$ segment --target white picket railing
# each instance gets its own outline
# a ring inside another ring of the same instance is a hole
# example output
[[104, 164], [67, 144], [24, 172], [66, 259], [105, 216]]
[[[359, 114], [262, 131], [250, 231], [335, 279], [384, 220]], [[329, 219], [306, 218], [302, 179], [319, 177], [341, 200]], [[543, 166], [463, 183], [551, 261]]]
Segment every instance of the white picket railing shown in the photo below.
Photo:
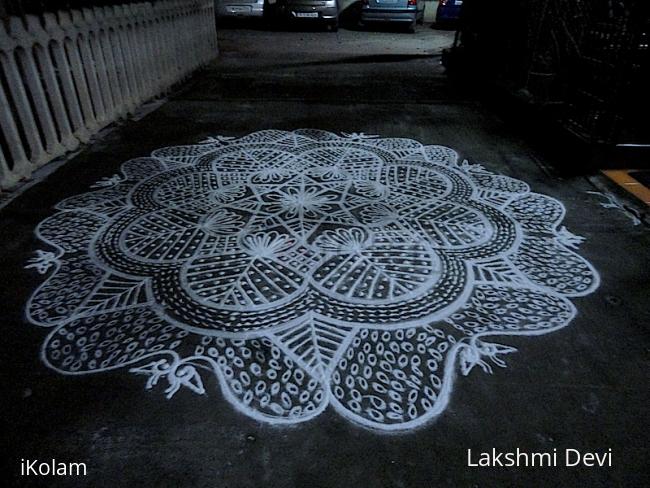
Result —
[[9, 189], [20, 180], [29, 177], [35, 169], [77, 147], [108, 124], [131, 113], [145, 101], [162, 94], [174, 84], [217, 56], [217, 43], [213, 0], [160, 0], [154, 3], [142, 3], [45, 14], [42, 20], [35, 16], [11, 17], [6, 25], [0, 24], [0, 189]]

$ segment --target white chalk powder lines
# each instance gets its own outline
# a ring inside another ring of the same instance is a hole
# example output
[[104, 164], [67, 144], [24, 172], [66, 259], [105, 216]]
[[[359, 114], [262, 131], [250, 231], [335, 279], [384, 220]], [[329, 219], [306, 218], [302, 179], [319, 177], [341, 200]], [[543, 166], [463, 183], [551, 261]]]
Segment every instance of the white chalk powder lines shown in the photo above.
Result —
[[583, 240], [560, 225], [565, 208], [555, 199], [531, 192], [527, 184], [459, 160], [455, 151], [406, 139], [387, 139], [360, 133], [338, 135], [319, 130], [265, 131], [238, 138], [215, 136], [198, 145], [162, 148], [151, 155], [124, 163], [121, 174], [103, 179], [92, 192], [66, 199], [57, 206], [57, 213], [40, 224], [35, 232], [46, 245], [25, 267], [48, 276], [26, 305], [28, 320], [51, 330], [41, 350], [44, 363], [63, 374], [84, 374], [122, 368], [147, 377], [146, 388], [163, 385], [167, 398], [184, 388], [203, 395], [205, 374], [216, 375], [225, 398], [244, 414], [269, 423], [296, 423], [315, 417], [329, 405], [355, 423], [379, 430], [406, 430], [420, 425], [445, 410], [457, 370], [464, 376], [477, 368], [489, 373], [515, 349], [488, 341], [490, 335], [540, 335], [568, 325], [577, 312], [569, 298], [586, 295], [598, 287], [599, 277], [591, 265], [574, 251]]

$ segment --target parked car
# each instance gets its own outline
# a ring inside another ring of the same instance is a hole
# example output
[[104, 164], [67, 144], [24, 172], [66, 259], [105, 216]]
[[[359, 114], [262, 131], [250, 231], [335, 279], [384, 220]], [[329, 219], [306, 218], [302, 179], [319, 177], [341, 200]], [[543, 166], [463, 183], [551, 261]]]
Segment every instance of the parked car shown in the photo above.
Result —
[[363, 0], [361, 18], [361, 22], [365, 24], [379, 22], [398, 23], [406, 25], [412, 33], [414, 32], [416, 24], [423, 22], [425, 5], [423, 0]]
[[436, 15], [436, 24], [448, 24], [453, 23], [457, 21], [459, 17], [462, 4], [463, 4], [463, 0], [439, 0]]
[[262, 17], [264, 14], [264, 10], [265, 0], [216, 0], [217, 14], [218, 17]]
[[329, 27], [332, 31], [337, 31], [339, 23], [339, 7], [338, 0], [278, 0], [279, 7], [284, 10], [284, 16], [291, 21], [310, 22], [318, 22], [323, 23]]

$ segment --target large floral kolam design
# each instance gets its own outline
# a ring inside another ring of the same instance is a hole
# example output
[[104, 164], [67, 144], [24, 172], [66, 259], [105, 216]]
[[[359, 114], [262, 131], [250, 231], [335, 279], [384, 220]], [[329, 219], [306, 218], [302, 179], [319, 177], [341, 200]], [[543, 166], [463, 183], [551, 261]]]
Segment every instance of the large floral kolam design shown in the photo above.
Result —
[[351, 421], [380, 430], [403, 430], [419, 426], [445, 409], [456, 374], [505, 366], [504, 357], [516, 349], [492, 341], [490, 336], [537, 335], [564, 328], [577, 313], [570, 299], [586, 295], [598, 286], [598, 275], [590, 264], [572, 250], [583, 240], [560, 226], [565, 208], [555, 199], [531, 192], [527, 184], [460, 160], [456, 151], [411, 140], [310, 130], [280, 131], [268, 129], [239, 138], [213, 137], [197, 145], [159, 149], [150, 156], [125, 162], [120, 174], [98, 182], [95, 191], [61, 201], [55, 214], [38, 225], [37, 235], [46, 245], [26, 266], [48, 276], [26, 305], [29, 321], [52, 329], [42, 347], [42, 358], [49, 367], [64, 374], [84, 374], [122, 368], [146, 377], [146, 388], [162, 388], [170, 398], [182, 387], [204, 395], [207, 375], [215, 375], [225, 398], [247, 416], [273, 423], [295, 423], [313, 418], [329, 406]]

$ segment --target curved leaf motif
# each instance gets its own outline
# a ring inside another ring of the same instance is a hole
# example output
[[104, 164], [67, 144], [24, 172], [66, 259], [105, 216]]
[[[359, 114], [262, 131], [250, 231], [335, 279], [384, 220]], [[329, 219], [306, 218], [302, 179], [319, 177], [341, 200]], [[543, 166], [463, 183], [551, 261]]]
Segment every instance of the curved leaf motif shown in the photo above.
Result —
[[293, 246], [294, 242], [289, 237], [275, 233], [259, 233], [243, 237], [243, 247], [245, 252], [197, 258], [190, 263], [184, 271], [183, 276], [189, 290], [197, 296], [199, 301], [215, 306], [236, 310], [250, 308], [264, 307], [292, 296], [303, 288], [304, 277], [281, 262], [282, 253]]
[[174, 209], [147, 214], [130, 224], [124, 234], [123, 246], [125, 251], [138, 258], [149, 261], [162, 262], [172, 262], [186, 259], [192, 256], [204, 240], [206, 232], [216, 232], [224, 228], [233, 231], [237, 231], [236, 227], [232, 226], [226, 217], [226, 221], [229, 227], [225, 227], [223, 220], [219, 221], [217, 216], [208, 216], [204, 219], [194, 214]]
[[441, 271], [439, 260], [428, 247], [418, 243], [402, 242], [378, 236], [374, 243], [367, 245], [359, 229], [352, 229], [323, 235], [320, 244], [326, 251], [338, 253], [324, 262], [314, 273], [312, 278], [316, 285], [327, 292], [348, 300], [399, 300], [414, 296], [418, 291], [431, 286], [433, 281], [438, 279]]
[[458, 204], [447, 202], [439, 202], [429, 205], [425, 208], [420, 207], [404, 212], [406, 218], [410, 218], [409, 223], [419, 231], [421, 235], [426, 236], [434, 247], [451, 248], [475, 245], [489, 238], [493, 230], [488, 221], [478, 211]]

